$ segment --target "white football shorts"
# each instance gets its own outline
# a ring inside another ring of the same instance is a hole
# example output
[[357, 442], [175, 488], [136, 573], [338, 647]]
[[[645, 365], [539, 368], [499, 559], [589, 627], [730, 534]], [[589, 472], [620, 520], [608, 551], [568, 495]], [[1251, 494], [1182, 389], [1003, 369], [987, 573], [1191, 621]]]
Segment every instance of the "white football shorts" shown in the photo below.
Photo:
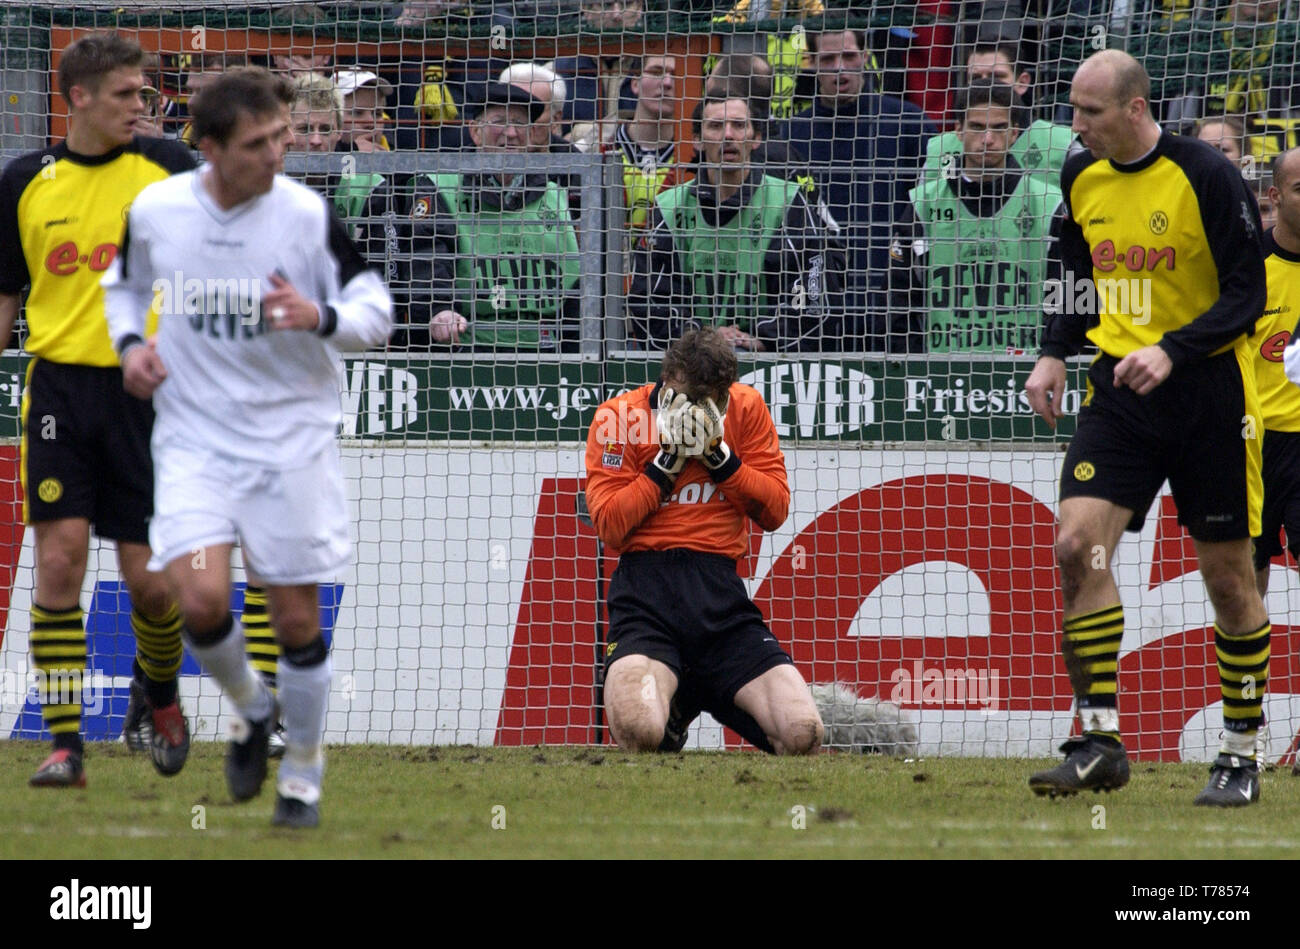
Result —
[[241, 542], [245, 562], [267, 585], [282, 586], [330, 582], [349, 566], [353, 554], [344, 484], [337, 446], [332, 444], [302, 467], [286, 470], [266, 468], [246, 460], [229, 457], [178, 440], [153, 445], [155, 475], [153, 516], [150, 524], [151, 570], [160, 570], [178, 558], [190, 558], [206, 546]]

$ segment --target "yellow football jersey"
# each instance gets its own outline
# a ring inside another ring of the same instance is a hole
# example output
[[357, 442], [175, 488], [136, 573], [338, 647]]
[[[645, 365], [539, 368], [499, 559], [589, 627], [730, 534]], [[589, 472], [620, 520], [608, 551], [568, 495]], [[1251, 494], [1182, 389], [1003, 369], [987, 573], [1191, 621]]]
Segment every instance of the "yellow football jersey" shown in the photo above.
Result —
[[1257, 386], [1264, 429], [1293, 432], [1300, 431], [1300, 388], [1286, 377], [1282, 353], [1290, 341], [1300, 316], [1300, 255], [1288, 252], [1279, 247], [1270, 231], [1264, 236], [1265, 262], [1267, 277], [1267, 300], [1263, 317], [1258, 321], [1255, 334], [1251, 337], [1250, 346], [1255, 358]]
[[25, 309], [28, 331], [26, 350], [31, 354], [53, 362], [105, 367], [119, 364], [109, 339], [100, 279], [115, 257], [122, 241], [128, 208], [144, 186], [196, 166], [190, 150], [176, 141], [136, 137], [130, 144], [96, 157], [73, 154], [64, 143], [18, 157], [6, 167], [0, 179], [0, 293], [17, 294], [30, 287]]

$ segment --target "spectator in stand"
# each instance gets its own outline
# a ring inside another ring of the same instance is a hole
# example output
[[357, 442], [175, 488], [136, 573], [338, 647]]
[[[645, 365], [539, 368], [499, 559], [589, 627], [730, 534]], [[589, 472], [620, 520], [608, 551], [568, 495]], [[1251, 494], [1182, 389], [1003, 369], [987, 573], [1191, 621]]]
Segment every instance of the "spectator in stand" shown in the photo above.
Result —
[[544, 103], [545, 107], [540, 118], [530, 126], [530, 150], [571, 153], [575, 150], [563, 137], [561, 115], [565, 105], [567, 90], [566, 83], [547, 64], [531, 63], [514, 63], [505, 68], [497, 78], [500, 83], [518, 86], [528, 91], [533, 98]]
[[773, 95], [773, 70], [764, 57], [757, 54], [734, 53], [719, 57], [706, 79], [705, 94], [720, 94], [730, 89], [730, 95], [743, 97], [751, 101], [751, 115], [761, 140], [752, 157], [754, 164], [763, 166], [766, 173], [786, 180], [797, 181], [804, 186], [806, 195], [812, 196], [816, 191], [806, 156], [778, 135], [782, 127], [772, 122], [770, 108]]
[[[767, 109], [772, 93], [770, 67], [760, 55], [730, 54], [719, 59], [705, 83], [705, 95], [746, 98], [750, 103], [750, 114], [759, 138], [759, 143], [751, 156], [751, 162], [766, 174], [797, 184], [827, 234], [828, 246], [827, 268], [836, 274], [834, 285], [837, 291], [842, 291], [846, 266], [843, 230], [831, 213], [818, 187], [806, 156], [782, 137], [771, 138], [771, 133], [781, 127], [772, 121]], [[827, 308], [838, 315], [842, 310], [843, 298], [828, 298]]]
[[[808, 101], [796, 99], [800, 75], [804, 67], [807, 51], [806, 32], [800, 28], [787, 34], [769, 32], [752, 34], [744, 33], [723, 33], [723, 49], [726, 54], [750, 54], [762, 56], [772, 69], [772, 92], [769, 113], [773, 118], [784, 120], [807, 107]], [[789, 18], [822, 17], [826, 10], [821, 0], [737, 0], [728, 12], [717, 18], [721, 22], [742, 23]]]
[[[302, 182], [327, 198], [370, 264], [382, 270], [387, 281], [396, 281], [396, 236], [387, 224], [387, 214], [395, 208], [396, 197], [386, 177], [377, 173], [354, 172], [342, 173], [332, 169], [327, 172], [295, 176]], [[290, 152], [328, 154], [336, 151], [341, 137], [342, 115], [341, 99], [330, 77], [319, 73], [303, 73], [294, 79], [294, 97], [290, 112]]]
[[1273, 175], [1258, 168], [1258, 163], [1247, 147], [1244, 122], [1234, 116], [1221, 116], [1199, 120], [1194, 129], [1194, 136], [1216, 148], [1241, 169], [1253, 194], [1257, 199], [1265, 232], [1276, 222], [1276, 207], [1269, 193]]
[[155, 138], [176, 138], [175, 132], [167, 126], [167, 115], [172, 102], [171, 98], [161, 94], [160, 89], [162, 85], [161, 62], [159, 56], [147, 53], [142, 67], [146, 83], [141, 90], [141, 96], [144, 102], [145, 112], [135, 122], [135, 134]]
[[[1234, 0], [1225, 7], [1218, 30], [1199, 29], [1191, 41], [1171, 34], [1144, 38], [1150, 56], [1160, 53], [1170, 67], [1156, 98], [1165, 101], [1164, 121], [1175, 128], [1191, 119], [1224, 116], [1246, 116], [1243, 152], [1264, 163], [1282, 151], [1300, 144], [1300, 98], [1296, 98], [1300, 82], [1295, 45], [1278, 41], [1280, 0]], [[1171, 51], [1191, 42], [1192, 53], [1183, 48], [1176, 56]]]
[[1267, 231], [1276, 225], [1278, 216], [1278, 208], [1277, 201], [1272, 192], [1274, 181], [1274, 173], [1270, 170], [1258, 174], [1251, 184], [1258, 201], [1263, 231]]
[[[1013, 112], [1013, 121], [1020, 131], [1011, 147], [1011, 156], [1024, 172], [1042, 174], [1058, 182], [1061, 168], [1074, 143], [1074, 135], [1068, 126], [1056, 125], [1042, 119], [1032, 120], [1032, 110], [1021, 105]], [[966, 67], [968, 83], [989, 79], [1009, 85], [1022, 101], [1029, 94], [1031, 83], [1030, 73], [1017, 60], [1017, 46], [1011, 42], [998, 41], [989, 43], [977, 42], [968, 57]], [[925, 169], [927, 178], [938, 176], [951, 177], [960, 166], [963, 149], [960, 136], [950, 132], [931, 139], [927, 146]]]
[[[583, 55], [560, 57], [554, 61], [554, 69], [568, 84], [569, 95], [563, 119], [571, 128], [567, 139], [580, 151], [586, 152], [601, 148], [610, 142], [619, 123], [630, 118], [635, 108], [635, 94], [632, 89], [634, 57], [621, 55], [621, 49], [608, 44], [605, 48], [618, 51], [597, 56]], [[584, 0], [581, 6], [583, 31], [618, 32], [636, 30], [641, 26], [644, 10], [642, 0]]]
[[[506, 175], [438, 173], [417, 175], [406, 225], [410, 247], [410, 336], [412, 343], [470, 344], [477, 350], [574, 351], [578, 335], [579, 249], [564, 190], [543, 175]], [[483, 154], [521, 154], [528, 151], [532, 124], [540, 118], [546, 106], [521, 87], [491, 83], [469, 130], [476, 149]]]
[[640, 24], [644, 10], [644, 4], [639, 0], [582, 0], [580, 7], [583, 26], [601, 31], [628, 30], [634, 29]]
[[295, 80], [301, 75], [312, 73], [322, 73], [328, 71], [332, 63], [333, 57], [330, 52], [314, 52], [306, 54], [291, 53], [287, 54], [276, 54], [272, 56], [272, 63], [275, 71], [286, 73], [291, 80]]
[[937, 132], [916, 106], [867, 90], [863, 48], [859, 36], [850, 30], [808, 35], [817, 69], [818, 98], [814, 106], [789, 121], [786, 137], [792, 145], [808, 154], [819, 187], [833, 217], [845, 229], [848, 248], [848, 281], [844, 319], [845, 349], [885, 350], [888, 333], [888, 303], [886, 295], [891, 227], [906, 211], [909, 189], [915, 184], [928, 138]]
[[[498, 78], [500, 83], [516, 86], [529, 92], [533, 98], [543, 103], [545, 107], [540, 118], [529, 126], [530, 136], [529, 151], [556, 154], [575, 154], [578, 150], [562, 137], [560, 119], [566, 99], [567, 85], [548, 65], [534, 63], [516, 63], [504, 69]], [[564, 174], [557, 174], [550, 177], [568, 194], [571, 213], [576, 217], [580, 201], [581, 177]]]
[[748, 100], [737, 82], [735, 88], [707, 94], [694, 112], [693, 123], [701, 160], [697, 179], [658, 195], [649, 230], [638, 243], [626, 307], [634, 335], [656, 349], [665, 347], [689, 329], [713, 325], [739, 351], [819, 352], [840, 339], [838, 315], [831, 312], [827, 300], [838, 299], [838, 273], [828, 266], [828, 235], [797, 184], [766, 175], [750, 159], [761, 138]]
[[1240, 167], [1246, 152], [1245, 141], [1245, 127], [1241, 120], [1232, 116], [1219, 116], [1200, 120], [1195, 127], [1193, 136], [1212, 145]]
[[[422, 27], [428, 23], [446, 22], [447, 18], [467, 22], [475, 13], [474, 6], [459, 0], [407, 0], [402, 6], [400, 12], [394, 20], [394, 25], [398, 27]], [[492, 3], [480, 4], [491, 7]]]
[[656, 195], [687, 180], [679, 163], [677, 133], [678, 96], [676, 90], [678, 58], [670, 55], [647, 55], [640, 61], [633, 84], [637, 106], [631, 120], [618, 126], [612, 143], [604, 150], [616, 152], [622, 161], [627, 223], [630, 228], [641, 228], [646, 224]]
[[290, 117], [290, 130], [292, 137], [289, 152], [330, 153], [335, 151], [340, 140], [343, 121], [341, 100], [330, 77], [319, 73], [307, 72], [298, 75], [293, 81], [295, 94]]
[[334, 75], [334, 83], [343, 101], [343, 121], [339, 149], [345, 151], [369, 152], [390, 150], [390, 145], [385, 135], [384, 127], [388, 117], [385, 112], [385, 105], [393, 90], [391, 84], [373, 72], [358, 67], [338, 70]]
[[214, 52], [181, 55], [178, 64], [184, 76], [183, 93], [172, 100], [165, 115], [165, 125], [178, 129], [177, 137], [192, 148], [197, 148], [197, 144], [193, 139], [188, 110], [188, 101], [228, 69], [249, 64], [246, 54]]
[[164, 117], [162, 113], [162, 99], [158, 89], [150, 85], [146, 85], [141, 90], [140, 94], [146, 110], [136, 118], [134, 125], [134, 134], [152, 138], [161, 138], [168, 137], [164, 131]]
[[1018, 131], [1012, 115], [1023, 106], [1010, 85], [986, 79], [975, 81], [957, 96], [958, 136], [963, 148], [956, 174], [926, 178], [912, 191], [908, 213], [898, 220], [890, 251], [893, 330], [889, 350], [904, 352], [1037, 352], [1043, 315], [1044, 289], [1049, 278], [1048, 251], [1053, 220], [1063, 200], [1058, 185], [1045, 176], [1028, 174], [1013, 157]]
[[918, 22], [911, 30], [906, 55], [906, 99], [920, 107], [932, 121], [941, 121], [947, 115], [950, 103], [949, 84], [955, 38], [952, 20], [960, 4], [946, 0], [919, 0], [915, 10], [921, 17], [932, 16], [934, 21], [927, 23]]

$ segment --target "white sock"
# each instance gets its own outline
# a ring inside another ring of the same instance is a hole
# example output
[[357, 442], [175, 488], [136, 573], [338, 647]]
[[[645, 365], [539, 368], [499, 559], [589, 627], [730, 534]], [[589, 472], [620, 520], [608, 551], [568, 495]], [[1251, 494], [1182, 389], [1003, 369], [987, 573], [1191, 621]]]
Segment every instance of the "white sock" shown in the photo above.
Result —
[[198, 645], [193, 642], [188, 629], [184, 630], [185, 645], [199, 662], [202, 668], [216, 680], [235, 705], [242, 717], [252, 720], [264, 719], [272, 711], [272, 699], [260, 677], [247, 661], [245, 640], [242, 625], [231, 616], [232, 626], [230, 632], [213, 645]]
[[306, 667], [294, 665], [282, 656], [278, 664], [278, 693], [285, 730], [286, 753], [280, 765], [279, 782], [282, 793], [288, 784], [290, 796], [307, 799], [303, 793], [296, 793], [292, 785], [301, 783], [319, 793], [324, 767], [323, 741], [332, 671], [332, 664], [328, 655], [323, 662]]
[[1237, 732], [1225, 730], [1220, 752], [1254, 760], [1256, 752], [1256, 740], [1257, 734], [1256, 730], [1243, 731]]
[[1083, 732], [1119, 732], [1119, 720], [1117, 708], [1098, 707], [1100, 708], [1083, 708], [1079, 709]]

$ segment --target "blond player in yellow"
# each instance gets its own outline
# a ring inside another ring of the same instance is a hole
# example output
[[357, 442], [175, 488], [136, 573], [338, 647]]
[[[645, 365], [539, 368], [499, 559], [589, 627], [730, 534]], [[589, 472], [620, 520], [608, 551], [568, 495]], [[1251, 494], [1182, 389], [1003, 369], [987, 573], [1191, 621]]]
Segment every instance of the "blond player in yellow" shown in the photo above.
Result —
[[8, 341], [26, 290], [26, 350], [31, 357], [23, 403], [22, 470], [25, 518], [34, 531], [36, 560], [31, 623], [32, 664], [42, 676], [39, 698], [54, 748], [29, 783], [44, 787], [84, 787], [81, 680], [86, 666], [86, 634], [80, 599], [87, 563], [90, 531], [116, 544], [120, 571], [130, 593], [136, 656], [123, 736], [135, 751], [148, 745], [155, 767], [166, 776], [179, 772], [187, 757], [190, 733], [178, 700], [177, 677], [182, 663], [181, 620], [161, 574], [148, 571], [148, 523], [152, 513], [153, 475], [149, 441], [154, 418], [150, 402], [127, 395], [109, 337], [100, 279], [119, 251], [127, 208], [145, 186], [195, 166], [187, 148], [176, 141], [135, 136], [135, 123], [145, 112], [144, 52], [134, 41], [106, 33], [86, 35], [63, 50], [58, 69], [59, 88], [70, 107], [68, 135], [62, 143], [14, 158], [0, 177], [0, 339]]

